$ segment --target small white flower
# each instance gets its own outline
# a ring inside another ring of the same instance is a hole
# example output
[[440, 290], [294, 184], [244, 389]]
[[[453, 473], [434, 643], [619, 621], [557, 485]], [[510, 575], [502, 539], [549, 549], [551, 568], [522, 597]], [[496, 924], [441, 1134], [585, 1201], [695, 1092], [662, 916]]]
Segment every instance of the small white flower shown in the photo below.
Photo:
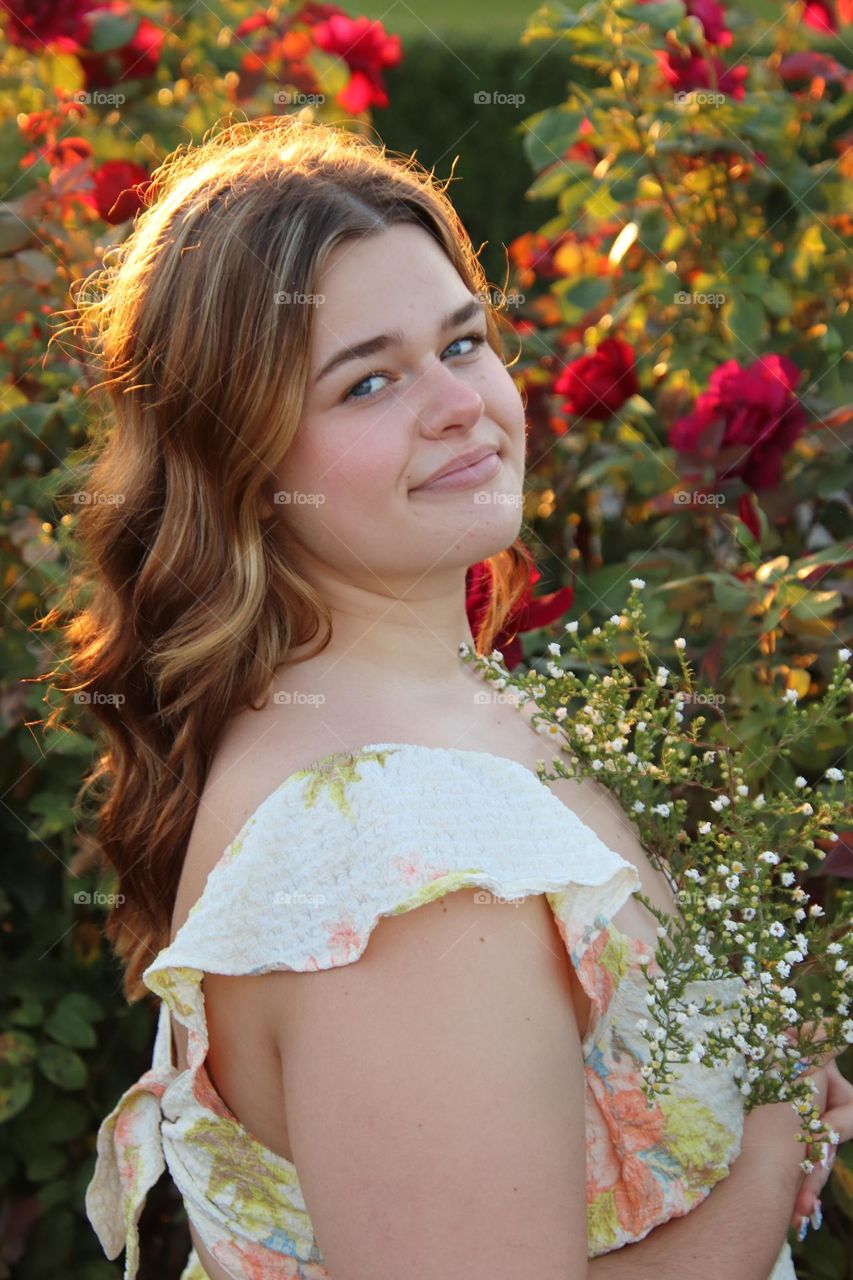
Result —
[[612, 624], [616, 625], [620, 625], [622, 621], [622, 617], [618, 614], [613, 614], [615, 615], [611, 615], [609, 620]]
[[645, 1031], [648, 1027], [648, 1019], [642, 1018], [637, 1020], [635, 1024], [635, 1029], [641, 1032]]
[[600, 771], [604, 766], [603, 762], [599, 759], [595, 759], [591, 762], [591, 766], [594, 771]]
[[721, 899], [714, 895], [710, 895], [707, 899], [707, 905], [710, 910], [715, 911], [719, 910], [723, 906]]
[[801, 908], [797, 908], [794, 912], [794, 917], [798, 922], [805, 919], [806, 912]]
[[638, 590], [644, 588], [646, 584], [642, 578], [632, 578], [630, 581], [630, 585]]
[[818, 904], [812, 904], [809, 909], [809, 915], [813, 917], [818, 917], [823, 915], [824, 911], [822, 907]]
[[758, 856], [758, 860], [771, 865], [777, 865], [780, 860], [778, 854], [768, 850], [763, 852]]
[[682, 637], [679, 637], [674, 640], [674, 645], [676, 649], [680, 650], [684, 650], [686, 647], [686, 639]]
[[793, 883], [794, 883], [795, 877], [794, 873], [790, 871], [786, 871], [780, 874], [780, 879], [783, 886], [788, 887]]
[[669, 804], [663, 802], [653, 806], [652, 812], [660, 814], [662, 816], [666, 817], [670, 816], [670, 808]]
[[690, 868], [685, 873], [685, 878], [689, 879], [695, 882], [698, 882], [700, 878], [700, 874], [698, 870], [694, 868]]
[[644, 802], [638, 800], [634, 802], [633, 809], [634, 811], [639, 813], [645, 811], [645, 806]]
[[664, 666], [658, 666], [657, 673], [655, 679], [656, 684], [660, 687], [664, 687], [666, 685], [670, 671]]
[[804, 803], [800, 808], [801, 812], [810, 817], [813, 813], [813, 806], [809, 803]]
[[846, 661], [850, 658], [851, 654], [851, 650], [845, 647], [838, 650], [838, 656], [841, 661]]
[[838, 942], [833, 942], [827, 945], [827, 950], [828, 954], [835, 955], [840, 954], [842, 950], [842, 945]]
[[797, 703], [799, 696], [797, 690], [793, 688], [790, 688], [785, 691], [783, 698], [784, 701], [792, 703]]
[[693, 1002], [688, 1002], [687, 1007], [687, 1012], [689, 1016], [693, 1017], [697, 1015], [699, 1011], [698, 1006]]
[[791, 1004], [795, 1003], [797, 997], [796, 992], [793, 988], [787, 986], [782, 988], [779, 993], [780, 998], [786, 1003]]
[[646, 727], [646, 722], [643, 720], [638, 721], [636, 726], [638, 731], [645, 731]]
[[836, 972], [845, 973], [849, 966], [847, 962], [844, 958], [839, 958], [835, 963], [834, 968]]
[[845, 1039], [848, 1043], [853, 1043], [853, 1020], [847, 1020], [842, 1023], [841, 1031]]
[[704, 821], [698, 825], [698, 830], [700, 834], [708, 834], [712, 829], [712, 825], [710, 821]]
[[842, 781], [844, 776], [843, 771], [835, 767], [831, 767], [825, 771], [825, 776], [833, 781]]
[[561, 650], [559, 644], [555, 642], [551, 642], [553, 643], [549, 643], [547, 647], [549, 652], [556, 656], [560, 656]]
[[731, 875], [726, 878], [725, 883], [728, 889], [732, 891], [738, 888], [740, 881], [739, 875]]
[[659, 938], [664, 938], [667, 936], [667, 932], [666, 928], [662, 926], [657, 926], [656, 933]]
[[778, 921], [774, 921], [769, 926], [768, 932], [775, 937], [780, 938], [785, 936], [785, 927]]
[[744, 784], [739, 784], [736, 789], [738, 795], [744, 797], [748, 796], [749, 792], [748, 786]]
[[794, 786], [798, 788], [803, 788], [807, 786], [807, 782], [806, 778], [799, 774], [794, 781]]
[[759, 793], [753, 800], [753, 806], [756, 808], [763, 808], [766, 802], [765, 798], [763, 793]]

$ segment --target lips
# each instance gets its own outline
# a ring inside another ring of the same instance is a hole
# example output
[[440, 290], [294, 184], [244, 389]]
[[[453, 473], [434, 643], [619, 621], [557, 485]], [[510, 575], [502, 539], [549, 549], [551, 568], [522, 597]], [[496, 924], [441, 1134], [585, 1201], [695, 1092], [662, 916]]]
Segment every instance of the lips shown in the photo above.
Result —
[[491, 455], [497, 453], [497, 446], [491, 445], [483, 445], [459, 456], [435, 472], [414, 489], [421, 489], [444, 477], [456, 472], [472, 467]]

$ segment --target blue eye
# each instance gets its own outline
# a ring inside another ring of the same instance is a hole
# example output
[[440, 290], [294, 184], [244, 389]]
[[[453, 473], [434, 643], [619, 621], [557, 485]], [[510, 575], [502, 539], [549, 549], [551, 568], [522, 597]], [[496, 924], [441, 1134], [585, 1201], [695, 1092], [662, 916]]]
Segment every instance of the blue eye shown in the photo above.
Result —
[[[471, 350], [454, 353], [458, 355], [469, 355], [486, 342], [486, 337], [481, 334], [469, 334], [455, 340], [445, 349], [445, 353], [461, 343], [469, 342], [473, 345]], [[373, 393], [359, 395], [355, 394], [361, 387], [375, 379], [380, 379], [387, 376], [379, 373], [371, 373], [354, 385], [344, 396], [344, 401], [350, 400], [369, 399]]]

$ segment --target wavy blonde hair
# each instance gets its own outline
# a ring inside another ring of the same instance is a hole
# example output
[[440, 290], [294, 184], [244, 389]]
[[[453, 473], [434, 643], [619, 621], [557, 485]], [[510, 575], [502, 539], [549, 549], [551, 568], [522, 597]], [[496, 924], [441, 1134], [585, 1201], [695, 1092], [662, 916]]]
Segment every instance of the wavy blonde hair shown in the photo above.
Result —
[[[106, 920], [106, 932], [124, 967], [124, 993], [130, 1003], [148, 994], [140, 974], [167, 942], [183, 859], [215, 744], [230, 716], [256, 704], [293, 646], [320, 638], [306, 658], [323, 651], [332, 636], [328, 607], [291, 563], [272, 519], [261, 514], [264, 483], [279, 466], [298, 429], [308, 375], [312, 307], [270, 306], [276, 289], [316, 293], [324, 261], [338, 243], [399, 223], [417, 223], [433, 235], [471, 291], [487, 297], [488, 342], [503, 360], [500, 326], [506, 319], [494, 304], [480, 263], [443, 187], [411, 157], [395, 158], [379, 143], [344, 129], [281, 117], [230, 124], [172, 153], [157, 170], [129, 238], [106, 255], [103, 269], [74, 286], [71, 329], [91, 352], [107, 400], [87, 444], [75, 559], [64, 598], [39, 625], [61, 628], [66, 659], [48, 676], [63, 693], [84, 691], [107, 744], [80, 789], [96, 799], [95, 856], [116, 870], [121, 899]], [[478, 653], [486, 653], [528, 584], [530, 556], [520, 539], [487, 561], [493, 592], [475, 633]]]

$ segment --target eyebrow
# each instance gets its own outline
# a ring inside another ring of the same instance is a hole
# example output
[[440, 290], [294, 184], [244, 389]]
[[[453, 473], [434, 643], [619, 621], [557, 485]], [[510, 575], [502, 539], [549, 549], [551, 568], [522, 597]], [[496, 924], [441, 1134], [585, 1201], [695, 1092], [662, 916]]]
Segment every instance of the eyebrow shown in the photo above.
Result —
[[[404, 341], [404, 334], [399, 330], [393, 330], [386, 334], [381, 334], [350, 347], [343, 348], [323, 365], [315, 380], [316, 384], [334, 370], [345, 363], [371, 355], [390, 346], [401, 346]], [[485, 312], [485, 305], [482, 300], [474, 298], [444, 317], [439, 326], [439, 332], [446, 332]]]

